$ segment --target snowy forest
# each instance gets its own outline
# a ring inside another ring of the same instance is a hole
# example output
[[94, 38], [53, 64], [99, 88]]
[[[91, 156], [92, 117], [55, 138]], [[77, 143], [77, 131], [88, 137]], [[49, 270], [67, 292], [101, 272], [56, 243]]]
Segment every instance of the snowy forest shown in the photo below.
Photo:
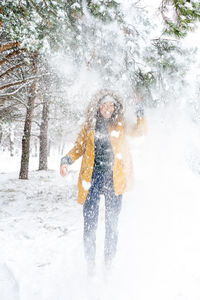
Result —
[[[0, 0], [0, 7], [0, 241], [0, 300], [118, 300], [122, 299], [131, 300], [200, 300], [200, 201], [200, 26], [200, 0], [45, 0]], [[136, 127], [138, 107], [144, 113], [147, 125], [147, 135], [134, 138], [127, 137], [133, 161], [134, 179], [133, 189], [123, 195], [121, 212], [118, 227], [119, 232], [117, 253], [111, 270], [104, 270], [103, 261], [105, 207], [101, 200], [97, 234], [96, 275], [91, 278], [87, 276], [83, 247], [83, 207], [77, 203], [77, 183], [80, 169], [81, 159], [70, 166], [66, 177], [59, 176], [60, 160], [73, 146], [85, 120], [89, 103], [98, 95], [112, 93], [119, 96], [123, 105], [124, 118], [127, 123]]]

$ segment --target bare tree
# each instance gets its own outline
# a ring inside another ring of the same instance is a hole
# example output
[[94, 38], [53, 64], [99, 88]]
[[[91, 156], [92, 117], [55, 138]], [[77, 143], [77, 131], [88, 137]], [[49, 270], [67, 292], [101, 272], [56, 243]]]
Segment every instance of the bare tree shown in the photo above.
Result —
[[39, 170], [47, 170], [48, 166], [47, 164], [48, 148], [48, 123], [49, 107], [48, 100], [44, 101], [43, 103], [42, 118], [40, 128], [40, 134], [39, 138], [40, 142], [40, 146], [39, 163]]
[[[30, 150], [30, 143], [31, 133], [32, 121], [36, 96], [36, 91], [37, 79], [35, 79], [31, 84], [30, 86], [27, 105], [26, 116], [24, 127], [24, 133], [22, 139], [22, 148], [21, 165], [19, 177], [19, 179], [28, 179], [29, 162]], [[32, 57], [32, 74], [36, 76], [38, 69], [38, 63], [37, 58], [39, 57], [35, 53]]]

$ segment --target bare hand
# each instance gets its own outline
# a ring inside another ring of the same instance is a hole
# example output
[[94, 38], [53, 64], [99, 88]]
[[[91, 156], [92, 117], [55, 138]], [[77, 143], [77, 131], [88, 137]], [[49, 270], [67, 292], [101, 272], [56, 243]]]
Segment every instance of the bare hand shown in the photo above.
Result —
[[67, 171], [68, 173], [68, 169], [67, 165], [62, 165], [60, 168], [60, 174], [62, 177], [66, 176]]

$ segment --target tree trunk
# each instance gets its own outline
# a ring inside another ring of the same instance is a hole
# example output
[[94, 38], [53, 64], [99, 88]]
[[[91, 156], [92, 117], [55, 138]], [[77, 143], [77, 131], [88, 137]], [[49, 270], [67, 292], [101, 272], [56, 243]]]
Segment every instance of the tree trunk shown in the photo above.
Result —
[[48, 103], [46, 100], [43, 105], [42, 118], [41, 124], [40, 127], [40, 144], [39, 163], [39, 170], [47, 170], [48, 166], [47, 165], [48, 147], [48, 114], [49, 112], [48, 107]]
[[[22, 139], [22, 147], [21, 166], [20, 172], [19, 176], [19, 179], [28, 179], [29, 162], [30, 150], [30, 144], [31, 130], [33, 114], [34, 110], [34, 106], [36, 95], [36, 89], [37, 79], [35, 79], [31, 84], [28, 98], [28, 102], [27, 106], [26, 117], [24, 127], [24, 131]], [[33, 74], [35, 75], [37, 72], [37, 58], [36, 54], [33, 58]]]

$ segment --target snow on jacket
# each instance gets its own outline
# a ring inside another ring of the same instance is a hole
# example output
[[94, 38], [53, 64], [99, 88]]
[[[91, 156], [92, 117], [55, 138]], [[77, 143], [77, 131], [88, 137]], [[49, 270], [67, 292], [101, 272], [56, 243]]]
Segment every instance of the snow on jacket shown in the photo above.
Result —
[[[137, 117], [137, 126], [133, 128], [127, 128], [127, 127], [123, 119], [118, 112], [118, 120], [116, 117], [115, 122], [110, 122], [108, 130], [113, 151], [114, 157], [113, 176], [114, 190], [116, 195], [120, 195], [129, 190], [130, 190], [133, 184], [133, 173], [132, 160], [128, 144], [126, 139], [126, 135], [137, 136], [144, 135], [146, 132], [146, 121], [144, 117]], [[78, 201], [80, 204], [84, 204], [86, 200], [89, 188], [90, 188], [94, 164], [95, 156], [95, 125], [90, 122], [95, 122], [94, 114], [98, 108], [98, 100], [95, 105], [91, 106], [89, 109], [89, 114], [87, 117], [87, 121], [78, 136], [74, 147], [65, 155], [70, 159], [72, 163], [78, 159], [79, 157], [83, 156], [79, 175], [78, 184]], [[112, 95], [118, 102], [120, 106], [120, 110], [122, 109], [122, 105], [120, 103], [118, 98]]]

